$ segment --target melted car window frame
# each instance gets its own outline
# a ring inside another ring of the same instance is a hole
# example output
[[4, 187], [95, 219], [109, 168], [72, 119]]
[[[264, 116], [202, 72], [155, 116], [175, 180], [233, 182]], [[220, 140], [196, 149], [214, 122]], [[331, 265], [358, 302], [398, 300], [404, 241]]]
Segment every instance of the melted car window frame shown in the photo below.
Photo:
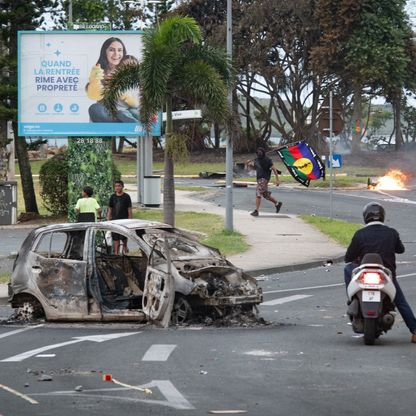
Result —
[[[83, 253], [85, 244], [86, 230], [54, 230], [52, 231], [48, 231], [41, 234], [33, 249], [34, 253], [45, 258], [56, 258], [70, 260], [82, 261], [84, 256]], [[60, 235], [65, 237], [65, 241], [59, 248], [59, 250], [52, 251], [54, 239], [59, 241], [56, 237]], [[41, 250], [45, 248], [42, 244], [45, 238], [50, 240], [46, 242], [47, 246], [47, 251]]]

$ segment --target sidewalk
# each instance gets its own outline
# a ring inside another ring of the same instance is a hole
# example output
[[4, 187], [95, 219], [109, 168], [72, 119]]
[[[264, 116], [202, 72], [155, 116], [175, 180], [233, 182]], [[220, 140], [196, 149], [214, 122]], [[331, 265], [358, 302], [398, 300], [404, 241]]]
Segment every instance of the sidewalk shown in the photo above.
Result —
[[[233, 229], [246, 236], [250, 249], [243, 253], [227, 257], [230, 262], [255, 276], [263, 274], [303, 269], [320, 265], [327, 260], [338, 261], [344, 256], [346, 249], [294, 215], [266, 213], [260, 211], [260, 217], [253, 217], [246, 211], [233, 209]], [[191, 192], [181, 191], [176, 191], [176, 211], [193, 211], [219, 214], [225, 218], [225, 207], [220, 207], [210, 203], [193, 198]]]
[[[233, 209], [233, 229], [246, 236], [250, 249], [243, 253], [227, 257], [230, 262], [254, 276], [309, 268], [323, 264], [327, 260], [337, 261], [341, 259], [345, 253], [345, 248], [339, 245], [314, 228], [293, 215], [268, 213], [260, 212], [260, 217], [253, 217], [246, 211]], [[212, 213], [220, 215], [225, 219], [225, 207], [216, 205], [193, 197], [192, 192], [184, 191], [176, 191], [176, 211], [191, 211]], [[0, 298], [7, 297], [7, 285], [0, 284]], [[133, 202], [137, 202], [137, 193], [128, 189]], [[20, 228], [21, 224], [12, 227]]]

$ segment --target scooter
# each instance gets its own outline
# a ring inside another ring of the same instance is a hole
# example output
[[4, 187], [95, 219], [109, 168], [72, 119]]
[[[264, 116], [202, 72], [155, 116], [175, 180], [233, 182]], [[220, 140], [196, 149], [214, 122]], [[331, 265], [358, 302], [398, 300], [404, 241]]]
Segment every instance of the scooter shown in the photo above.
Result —
[[393, 301], [396, 294], [396, 289], [394, 285], [391, 271], [385, 267], [379, 254], [373, 253], [368, 253], [363, 258], [360, 266], [353, 270], [351, 281], [347, 288], [348, 304], [347, 314], [349, 315], [352, 322], [352, 326], [354, 333], [364, 333], [364, 343], [367, 345], [373, 345], [376, 339], [383, 333], [391, 329], [394, 323], [394, 306]]

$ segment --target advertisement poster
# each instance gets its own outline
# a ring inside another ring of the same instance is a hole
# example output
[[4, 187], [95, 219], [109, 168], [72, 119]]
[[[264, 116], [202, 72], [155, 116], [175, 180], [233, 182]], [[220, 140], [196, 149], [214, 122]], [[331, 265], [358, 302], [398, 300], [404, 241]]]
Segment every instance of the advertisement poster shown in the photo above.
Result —
[[[142, 136], [146, 134], [138, 119], [139, 103], [139, 90], [126, 90], [120, 97], [117, 107], [117, 114], [111, 116], [101, 102], [103, 83], [110, 78], [113, 72], [122, 65], [142, 59], [142, 36], [140, 32], [130, 31], [53, 31], [49, 32], [33, 31], [19, 31], [18, 36], [18, 122], [19, 136]], [[151, 135], [160, 136], [161, 114], [155, 116]]]

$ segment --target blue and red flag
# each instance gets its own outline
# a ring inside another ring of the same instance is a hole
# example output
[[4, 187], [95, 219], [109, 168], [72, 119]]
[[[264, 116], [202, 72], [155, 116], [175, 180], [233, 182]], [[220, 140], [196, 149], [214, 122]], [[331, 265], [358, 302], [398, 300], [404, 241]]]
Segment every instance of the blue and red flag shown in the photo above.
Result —
[[325, 165], [311, 146], [304, 141], [300, 141], [291, 146], [284, 146], [276, 150], [277, 153], [280, 157], [292, 176], [303, 185], [307, 187], [309, 186], [311, 180], [316, 180], [321, 178], [325, 179]]

